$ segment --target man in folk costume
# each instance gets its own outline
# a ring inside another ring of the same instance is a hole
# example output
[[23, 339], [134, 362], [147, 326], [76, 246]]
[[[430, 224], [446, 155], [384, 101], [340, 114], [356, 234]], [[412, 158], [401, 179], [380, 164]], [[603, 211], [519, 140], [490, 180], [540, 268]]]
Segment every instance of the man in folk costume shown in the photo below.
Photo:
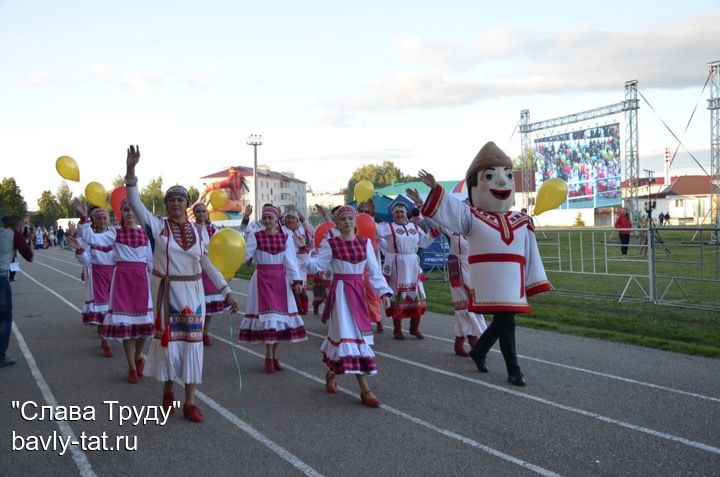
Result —
[[426, 302], [419, 257], [417, 253], [419, 248], [424, 248], [430, 245], [435, 238], [425, 232], [416, 224], [408, 223], [408, 206], [402, 201], [398, 200], [391, 207], [393, 222], [389, 224], [385, 223], [378, 225], [377, 232], [385, 258], [383, 272], [389, 285], [393, 291], [391, 308], [386, 310], [386, 315], [393, 319], [394, 329], [394, 339], [404, 340], [401, 324], [402, 319], [410, 319], [410, 333], [418, 339], [425, 339], [419, 329], [419, 325], [426, 308]]
[[493, 322], [482, 335], [470, 354], [480, 372], [487, 372], [486, 355], [495, 342], [499, 340], [510, 383], [523, 387], [526, 382], [518, 364], [515, 342], [515, 314], [531, 312], [527, 297], [553, 289], [545, 274], [531, 222], [526, 214], [509, 210], [514, 200], [514, 183], [511, 158], [490, 141], [478, 153], [466, 173], [466, 178], [470, 207], [446, 194], [432, 175], [423, 170], [419, 174], [419, 179], [431, 188], [422, 210], [423, 214], [451, 230], [466, 236], [468, 241], [470, 271], [469, 310], [478, 313], [493, 313]]

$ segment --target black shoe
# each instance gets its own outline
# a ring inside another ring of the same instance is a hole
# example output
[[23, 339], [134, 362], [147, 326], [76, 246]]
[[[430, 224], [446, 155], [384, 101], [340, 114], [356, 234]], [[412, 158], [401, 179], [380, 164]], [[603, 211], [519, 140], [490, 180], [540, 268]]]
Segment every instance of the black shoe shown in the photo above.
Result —
[[479, 372], [484, 373], [488, 373], [489, 371], [486, 365], [485, 361], [485, 357], [480, 357], [473, 353], [474, 349], [469, 352], [469, 356], [471, 357], [475, 364]]
[[518, 371], [516, 372], [508, 375], [508, 382], [514, 385], [519, 386], [525, 386], [526, 382], [522, 373], [522, 372]]
[[0, 368], [11, 366], [15, 364], [16, 364], [16, 360], [15, 360], [11, 358], [6, 358], [2, 361], [0, 361]]

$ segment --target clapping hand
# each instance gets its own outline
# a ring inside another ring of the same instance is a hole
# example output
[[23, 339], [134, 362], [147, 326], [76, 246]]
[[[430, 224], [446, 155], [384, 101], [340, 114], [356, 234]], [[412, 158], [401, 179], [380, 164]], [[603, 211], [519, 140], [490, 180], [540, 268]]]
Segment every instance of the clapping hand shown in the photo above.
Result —
[[87, 204], [86, 204], [78, 198], [74, 198], [72, 201], [72, 204], [79, 213], [83, 216], [87, 216], [88, 214], [88, 209]]
[[304, 235], [299, 235], [293, 234], [293, 240], [297, 247], [301, 248], [306, 246], [308, 244]]

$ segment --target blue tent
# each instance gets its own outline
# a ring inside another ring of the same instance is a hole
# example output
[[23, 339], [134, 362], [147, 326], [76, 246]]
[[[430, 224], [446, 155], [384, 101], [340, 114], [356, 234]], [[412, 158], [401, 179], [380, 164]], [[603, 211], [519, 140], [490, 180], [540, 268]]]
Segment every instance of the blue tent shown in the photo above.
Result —
[[[390, 205], [393, 200], [389, 197], [376, 193], [371, 197], [375, 205], [376, 212], [374, 217], [376, 223], [385, 222], [389, 222], [393, 219], [389, 211]], [[352, 201], [349, 205], [357, 208], [357, 201]]]

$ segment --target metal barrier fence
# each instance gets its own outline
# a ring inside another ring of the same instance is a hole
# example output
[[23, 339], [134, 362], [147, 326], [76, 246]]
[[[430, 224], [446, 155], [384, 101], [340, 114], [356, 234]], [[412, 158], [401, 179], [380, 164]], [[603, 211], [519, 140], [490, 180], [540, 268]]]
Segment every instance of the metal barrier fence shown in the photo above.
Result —
[[619, 237], [615, 228], [601, 228], [537, 229], [536, 236], [543, 262], [550, 281], [558, 292], [583, 296], [597, 296], [616, 298], [620, 301], [649, 301], [661, 305], [720, 310], [720, 247], [718, 229], [705, 227], [654, 227], [633, 229], [626, 254], [622, 253]]

